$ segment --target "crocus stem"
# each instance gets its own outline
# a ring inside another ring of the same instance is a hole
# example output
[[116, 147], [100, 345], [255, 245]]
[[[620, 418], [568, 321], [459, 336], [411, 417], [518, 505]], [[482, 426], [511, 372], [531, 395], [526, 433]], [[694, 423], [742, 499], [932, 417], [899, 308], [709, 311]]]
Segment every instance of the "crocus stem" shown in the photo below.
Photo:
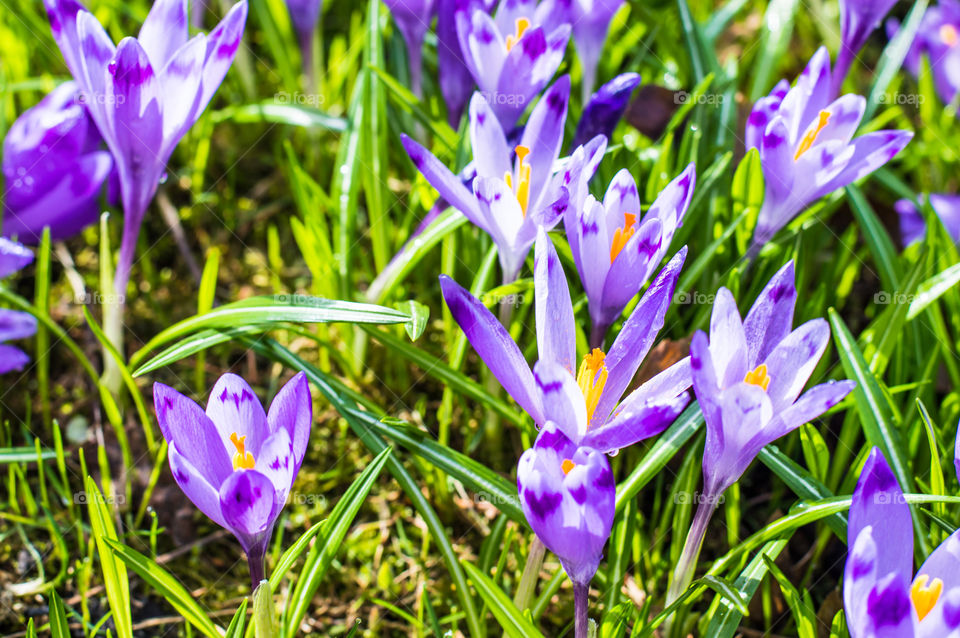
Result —
[[718, 499], [704, 493], [701, 498], [695, 514], [679, 559], [676, 565], [667, 595], [666, 606], [668, 606], [678, 599], [688, 587], [692, 580], [707, 528]]
[[264, 556], [262, 552], [254, 552], [254, 554], [248, 554], [247, 558], [252, 585], [255, 590], [264, 579], [265, 573], [264, 560]]
[[317, 75], [313, 52], [314, 30], [299, 34], [298, 38], [301, 51], [305, 90], [309, 98], [308, 103], [315, 106], [318, 89], [318, 84]]
[[588, 638], [588, 612], [589, 584], [579, 584], [575, 582], [573, 585], [575, 609], [575, 638]]
[[528, 608], [532, 599], [540, 569], [542, 565], [545, 553], [545, 546], [539, 538], [535, 534], [530, 545], [529, 551], [525, 567], [515, 595], [514, 602], [518, 609], [523, 610]]
[[604, 346], [605, 337], [608, 326], [594, 321], [591, 328], [590, 343], [590, 348], [594, 349], [598, 348], [602, 350]]

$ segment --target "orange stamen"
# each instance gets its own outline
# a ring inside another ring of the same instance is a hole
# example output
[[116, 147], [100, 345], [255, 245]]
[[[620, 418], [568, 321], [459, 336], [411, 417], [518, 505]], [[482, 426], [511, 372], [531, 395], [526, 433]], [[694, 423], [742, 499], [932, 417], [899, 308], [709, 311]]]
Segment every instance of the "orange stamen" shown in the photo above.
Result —
[[230, 435], [230, 439], [237, 451], [233, 458], [233, 466], [234, 470], [245, 469], [253, 469], [255, 464], [253, 455], [245, 450], [245, 440], [246, 436], [239, 436], [235, 432]]
[[517, 182], [515, 187], [513, 176], [510, 172], [505, 173], [504, 180], [508, 186], [514, 191], [521, 208], [523, 216], [525, 217], [529, 203], [529, 199], [531, 175], [531, 167], [525, 160], [530, 152], [529, 148], [523, 145], [519, 145], [514, 148], [518, 159], [517, 168]]
[[831, 113], [822, 110], [819, 114], [819, 119], [815, 128], [808, 131], [804, 136], [795, 154], [795, 161], [799, 159], [802, 155], [812, 147], [816, 141], [819, 134], [827, 124]]
[[585, 356], [578, 371], [577, 380], [586, 404], [588, 422], [592, 420], [594, 412], [598, 404], [607, 380], [608, 372], [604, 362], [605, 358], [604, 352], [596, 348]]
[[506, 42], [506, 48], [508, 52], [517, 44], [531, 24], [529, 19], [522, 17], [516, 19], [516, 29], [515, 34], [508, 35]]
[[954, 47], [960, 40], [960, 35], [955, 27], [949, 24], [943, 24], [938, 31], [942, 42], [949, 47]]
[[634, 214], [624, 213], [625, 222], [622, 228], [618, 228], [615, 230], [610, 250], [610, 260], [612, 264], [616, 258], [636, 231], [635, 225], [637, 216]]
[[576, 465], [573, 461], [569, 459], [565, 459], [562, 463], [561, 467], [565, 475], [569, 474], [570, 471], [574, 469]]
[[910, 592], [910, 596], [918, 615], [919, 620], [923, 620], [935, 606], [942, 592], [943, 587], [943, 583], [941, 579], [935, 578], [929, 586], [927, 585], [929, 578], [926, 574], [920, 574], [911, 587]]
[[754, 370], [747, 373], [744, 379], [746, 383], [755, 385], [760, 387], [766, 392], [770, 382], [770, 378], [767, 373], [767, 366], [764, 364], [759, 364]]

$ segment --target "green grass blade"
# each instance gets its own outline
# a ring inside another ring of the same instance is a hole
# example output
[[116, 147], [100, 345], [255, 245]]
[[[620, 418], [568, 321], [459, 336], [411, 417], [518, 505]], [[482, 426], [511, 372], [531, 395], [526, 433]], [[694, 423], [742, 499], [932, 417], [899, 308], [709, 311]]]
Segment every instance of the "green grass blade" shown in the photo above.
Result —
[[543, 638], [543, 634], [523, 614], [513, 603], [511, 599], [491, 579], [472, 564], [463, 560], [462, 564], [471, 581], [506, 634], [512, 638]]

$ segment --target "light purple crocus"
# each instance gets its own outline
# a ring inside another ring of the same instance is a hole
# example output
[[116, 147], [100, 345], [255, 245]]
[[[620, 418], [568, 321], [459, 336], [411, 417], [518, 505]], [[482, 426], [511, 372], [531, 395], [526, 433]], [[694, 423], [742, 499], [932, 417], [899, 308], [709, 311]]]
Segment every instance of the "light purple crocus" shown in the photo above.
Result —
[[166, 164], [175, 146], [202, 113], [230, 67], [240, 43], [247, 14], [247, 1], [243, 0], [234, 5], [220, 24], [209, 35], [201, 33], [189, 38], [187, 0], [156, 0], [137, 37], [126, 37], [116, 45], [94, 16], [76, 0], [44, 0], [54, 37], [73, 76], [79, 86], [89, 111], [113, 156], [119, 174], [125, 221], [115, 281], [117, 291], [125, 290], [143, 217], [164, 174]]
[[791, 89], [783, 80], [770, 94], [756, 103], [748, 119], [745, 134], [746, 147], [759, 149], [765, 182], [765, 197], [756, 225], [751, 250], [754, 254], [803, 209], [816, 200], [869, 174], [892, 159], [912, 139], [912, 132], [899, 130], [882, 130], [853, 137], [863, 117], [866, 101], [861, 95], [847, 94], [833, 100], [831, 86], [830, 61], [826, 48], [821, 47], [814, 55]]
[[415, 95], [420, 96], [422, 92], [422, 50], [425, 34], [429, 29], [434, 9], [434, 0], [383, 0], [390, 11], [397, 26], [406, 44], [411, 82], [411, 89]]
[[573, 38], [582, 70], [582, 97], [585, 102], [592, 91], [596, 81], [596, 70], [605, 43], [612, 18], [623, 5], [626, 0], [557, 0], [557, 5], [568, 4], [570, 13], [568, 20], [572, 27]]
[[[956, 0], [940, 0], [936, 6], [929, 7], [924, 14], [921, 23], [905, 59], [904, 66], [915, 77], [919, 76], [921, 60], [924, 55], [928, 58], [937, 94], [946, 103], [951, 103], [960, 89], [960, 33], [960, 3]], [[886, 28], [889, 36], [893, 37], [899, 29], [899, 23], [892, 19], [887, 22]]]
[[910, 510], [903, 493], [882, 453], [875, 446], [869, 454], [855, 489], [849, 514], [847, 543], [848, 551], [844, 572], [843, 595], [846, 622], [851, 638], [956, 638], [960, 635], [960, 531], [955, 532], [930, 554], [914, 576], [914, 536]]
[[832, 85], [833, 95], [837, 95], [853, 61], [871, 34], [881, 23], [883, 19], [898, 0], [840, 0], [841, 34], [841, 42], [832, 76]]
[[448, 307], [475, 350], [510, 396], [543, 428], [550, 421], [575, 445], [610, 454], [661, 432], [676, 418], [690, 400], [687, 391], [691, 383], [689, 359], [684, 359], [644, 383], [621, 400], [662, 327], [686, 253], [685, 247], [662, 269], [638, 303], [609, 350], [594, 349], [578, 363], [576, 355], [576, 325], [569, 291], [561, 263], [544, 229], [538, 232], [534, 275], [536, 331], [539, 359], [532, 370], [505, 328], [482, 303], [448, 277], [441, 275], [441, 288]]
[[473, 77], [465, 62], [465, 57], [461, 49], [456, 23], [456, 16], [460, 11], [470, 16], [475, 9], [486, 10], [486, 0], [436, 0], [437, 16], [436, 30], [437, 42], [437, 65], [439, 86], [447, 107], [448, 122], [452, 128], [457, 129], [466, 106], [475, 88]]
[[23, 112], [11, 126], [3, 143], [3, 172], [5, 180], [3, 233], [30, 244], [39, 244], [45, 227], [50, 228], [52, 240], [60, 240], [70, 237], [97, 220], [99, 212], [99, 195], [113, 165], [110, 153], [101, 149], [103, 140], [87, 112], [75, 82], [64, 82], [34, 106]]
[[628, 169], [619, 171], [609, 185], [601, 203], [588, 194], [582, 208], [569, 207], [564, 216], [565, 230], [574, 260], [586, 293], [592, 326], [590, 341], [592, 347], [602, 347], [607, 329], [621, 314], [626, 306], [645, 284], [663, 259], [691, 201], [696, 179], [695, 167], [692, 163], [666, 187], [643, 216], [636, 184]]
[[[960, 195], [931, 193], [928, 197], [920, 196], [921, 203], [928, 198], [931, 206], [947, 232], [955, 243], [960, 242]], [[923, 216], [913, 201], [909, 199], [900, 199], [893, 206], [899, 217], [899, 224], [903, 245], [906, 246], [923, 239], [926, 232], [926, 224]]]
[[322, 0], [286, 0], [287, 7], [293, 28], [296, 33], [301, 54], [301, 59], [304, 73], [310, 83], [309, 90], [315, 90], [315, 71], [313, 67], [313, 44], [322, 7]]
[[[0, 374], [22, 369], [29, 361], [29, 357], [19, 349], [3, 342], [29, 337], [35, 333], [37, 326], [36, 319], [28, 313], [6, 309], [0, 309]], [[0, 237], [0, 280], [21, 269], [33, 261], [33, 254], [22, 245], [6, 238]]]
[[572, 146], [577, 147], [600, 135], [610, 140], [615, 128], [621, 119], [629, 103], [632, 93], [641, 81], [641, 75], [634, 73], [624, 73], [617, 76], [599, 88], [589, 99], [579, 120], [573, 140]]
[[553, 1], [537, 4], [536, 0], [502, 0], [494, 17], [480, 8], [461, 10], [456, 13], [457, 31], [464, 60], [483, 96], [490, 105], [502, 128], [509, 132], [532, 99], [541, 92], [553, 76], [562, 61], [571, 28], [569, 24], [553, 25], [557, 15]]
[[169, 463], [174, 479], [194, 504], [211, 519], [234, 534], [246, 553], [254, 589], [263, 579], [265, 554], [274, 526], [304, 459], [312, 421], [312, 401], [305, 374], [300, 372], [282, 387], [266, 413], [248, 383], [234, 374], [222, 375], [212, 389], [205, 412], [198, 404], [162, 383], [154, 383], [154, 404], [161, 431], [169, 446]]
[[668, 604], [677, 598], [689, 584], [709, 521], [724, 491], [739, 479], [763, 447], [825, 412], [841, 401], [856, 385], [850, 380], [820, 384], [800, 394], [828, 345], [830, 335], [828, 323], [820, 318], [811, 320], [791, 331], [797, 294], [794, 282], [794, 264], [790, 260], [771, 278], [743, 320], [731, 292], [721, 287], [715, 299], [710, 324], [710, 337], [702, 331], [695, 332], [690, 349], [694, 391], [705, 421], [706, 439], [703, 460], [704, 489], [670, 587]]
[[587, 181], [592, 174], [580, 171], [576, 160], [569, 161], [564, 170], [554, 173], [554, 166], [561, 148], [570, 85], [568, 76], [563, 76], [545, 93], [533, 110], [516, 147], [511, 150], [506, 136], [490, 105], [482, 95], [475, 93], [470, 105], [470, 136], [476, 175], [472, 183], [472, 194], [461, 180], [420, 144], [403, 135], [402, 142], [413, 163], [443, 198], [489, 235], [497, 246], [504, 282], [515, 280], [535, 239], [538, 226], [551, 228], [559, 221], [569, 202], [574, 176]]

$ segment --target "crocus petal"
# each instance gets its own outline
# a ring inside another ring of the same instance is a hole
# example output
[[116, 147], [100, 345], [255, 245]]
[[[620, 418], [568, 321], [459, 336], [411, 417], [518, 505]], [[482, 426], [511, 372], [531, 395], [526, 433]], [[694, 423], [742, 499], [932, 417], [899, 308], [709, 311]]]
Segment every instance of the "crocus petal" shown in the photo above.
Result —
[[632, 93], [641, 81], [641, 75], [634, 73], [624, 73], [617, 76], [605, 84], [595, 93], [590, 97], [578, 123], [572, 145], [574, 149], [598, 135], [610, 138], [621, 119], [629, 103]]
[[293, 451], [293, 478], [297, 475], [305, 455], [311, 427], [313, 422], [312, 401], [308, 382], [305, 373], [299, 372], [283, 386], [272, 401], [267, 416], [267, 421], [271, 434], [281, 429], [287, 430]]
[[731, 292], [725, 288], [721, 288], [717, 293], [712, 310], [710, 326], [710, 350], [713, 364], [721, 388], [726, 388], [742, 381], [748, 372], [747, 347], [745, 333], [736, 303]]
[[767, 427], [766, 432], [771, 442], [804, 424], [821, 415], [844, 399], [855, 387], [855, 382], [848, 380], [841, 381], [831, 381], [813, 387], [798, 398], [794, 403], [777, 414]]
[[464, 11], [456, 13], [457, 32], [463, 59], [480, 89], [494, 97], [494, 101], [499, 101], [499, 96], [495, 95], [497, 81], [506, 56], [506, 45], [493, 19], [481, 9], [470, 12]]
[[508, 148], [504, 132], [486, 99], [481, 93], [476, 92], [471, 99], [469, 110], [469, 129], [474, 161], [478, 175], [485, 177], [493, 177], [502, 179], [506, 173], [511, 172], [512, 168], [510, 164], [511, 150]]
[[573, 375], [576, 365], [576, 347], [574, 313], [565, 275], [556, 251], [545, 230], [541, 227], [536, 240], [535, 267], [534, 273], [536, 328], [539, 360], [555, 362]]
[[[168, 457], [170, 469], [175, 481], [191, 502], [214, 522], [222, 527], [228, 527], [220, 506], [219, 484], [213, 485], [196, 466], [181, 453], [176, 442], [171, 442], [168, 448]], [[202, 468], [202, 459], [198, 462]]]
[[[473, 181], [474, 195], [485, 223], [479, 226], [487, 230], [499, 248], [501, 264], [504, 264], [505, 280], [510, 281], [516, 276], [526, 255], [525, 249], [521, 254], [512, 254], [518, 232], [525, 222], [523, 211], [513, 191], [502, 179], [477, 176]], [[528, 249], [532, 241], [526, 245]]]
[[610, 268], [609, 252], [610, 248], [608, 238], [612, 231], [607, 225], [607, 215], [602, 204], [588, 194], [574, 232], [579, 236], [576, 242], [578, 249], [575, 254], [579, 255], [579, 274], [589, 301], [596, 308], [591, 307], [591, 317], [594, 322], [604, 320], [602, 309], [603, 288]]
[[570, 87], [570, 76], [562, 76], [544, 94], [532, 111], [523, 131], [520, 144], [531, 150], [526, 160], [531, 172], [529, 191], [531, 208], [538, 209], [541, 203], [541, 195], [544, 191], [549, 178], [553, 170], [553, 165], [559, 154], [563, 138], [563, 129], [566, 118]]
[[9, 372], [22, 370], [30, 360], [28, 356], [22, 351], [16, 347], [5, 344], [0, 344], [0, 374], [5, 374]]
[[719, 424], [722, 420], [719, 401], [721, 391], [709, 347], [708, 337], [704, 332], [699, 330], [692, 336], [690, 351], [690, 356], [692, 383], [698, 403], [704, 416], [705, 421]]
[[909, 143], [913, 136], [912, 131], [886, 130], [866, 134], [858, 137], [852, 141], [853, 151], [851, 158], [844, 169], [837, 174], [832, 180], [820, 189], [820, 193], [826, 194], [856, 181], [868, 175], [891, 160]]
[[606, 356], [608, 376], [603, 392], [594, 413], [594, 419], [605, 420], [626, 390], [663, 325], [687, 251], [684, 246], [658, 274], [625, 323]]
[[612, 453], [663, 432], [679, 415], [690, 401], [689, 395], [685, 393], [672, 397], [650, 397], [643, 400], [636, 398], [630, 404], [629, 408], [619, 409], [611, 420], [595, 428], [591, 428], [583, 439], [582, 444], [604, 453]]
[[112, 129], [112, 121], [109, 116], [110, 108], [117, 100], [112, 88], [108, 73], [111, 63], [117, 54], [117, 50], [109, 36], [97, 20], [89, 12], [81, 11], [76, 15], [76, 35], [81, 54], [78, 71], [74, 71], [74, 75], [83, 92], [87, 109], [102, 135], [112, 150], [118, 144], [116, 131]]
[[723, 391], [719, 397], [719, 407], [720, 423], [706, 421], [706, 441], [703, 459], [703, 467], [705, 491], [708, 496], [717, 496], [739, 479], [759, 452], [771, 440], [762, 433], [773, 413], [769, 398], [763, 389], [755, 385], [741, 382]]
[[197, 116], [203, 112], [222, 82], [234, 59], [239, 48], [243, 34], [248, 12], [248, 5], [247, 0], [240, 0], [229, 10], [227, 14], [207, 37], [206, 59], [203, 69], [201, 96], [197, 104], [196, 111]]
[[665, 248], [663, 238], [663, 226], [657, 218], [644, 221], [630, 238], [610, 265], [604, 283], [601, 294], [600, 311], [604, 324], [610, 324], [616, 319], [650, 276], [653, 270], [659, 263]]
[[176, 51], [186, 44], [189, 33], [188, 22], [187, 0], [156, 0], [142, 26], [137, 38], [147, 55], [154, 68], [161, 69], [170, 61]]
[[457, 129], [465, 106], [470, 98], [474, 84], [472, 76], [463, 59], [457, 34], [456, 17], [458, 13], [471, 11], [478, 0], [437, 0], [437, 63], [439, 86], [448, 110], [448, 122], [453, 129]]
[[948, 233], [955, 242], [960, 242], [960, 196], [953, 194], [946, 194], [930, 193], [929, 198], [930, 204]]
[[163, 131], [164, 145], [160, 156], [167, 156], [193, 124], [198, 116], [198, 108], [202, 96], [200, 92], [203, 66], [207, 48], [206, 37], [202, 34], [198, 34], [172, 56], [163, 68], [160, 79], [164, 94]]
[[230, 441], [234, 433], [239, 437], [245, 437], [245, 447], [248, 452], [253, 452], [259, 449], [270, 432], [266, 414], [259, 400], [245, 380], [235, 374], [227, 373], [220, 377], [211, 391], [206, 408], [206, 413], [215, 426], [220, 436], [224, 449], [234, 451], [236, 445]]
[[925, 575], [931, 580], [940, 579], [944, 584], [944, 591], [960, 587], [960, 531], [955, 531], [929, 555], [917, 572], [918, 577]]
[[29, 313], [5, 309], [0, 309], [0, 342], [21, 339], [31, 336], [36, 333], [37, 325], [37, 320]]
[[401, 141], [415, 167], [440, 194], [447, 201], [455, 208], [465, 215], [472, 223], [489, 233], [485, 217], [481, 212], [474, 196], [453, 173], [425, 148], [404, 134], [401, 134]]
[[901, 199], [894, 203], [894, 209], [898, 215], [900, 233], [901, 241], [904, 246], [908, 246], [922, 239], [926, 232], [926, 223], [915, 202], [909, 199]]
[[267, 476], [255, 470], [238, 470], [229, 475], [221, 487], [219, 493], [221, 510], [227, 526], [232, 529], [244, 546], [245, 551], [249, 551], [248, 540], [270, 532], [283, 503], [277, 499], [273, 484]]
[[609, 222], [624, 223], [623, 214], [637, 215], [636, 220], [640, 221], [640, 200], [635, 181], [632, 174], [624, 167], [614, 177], [611, 181], [604, 196], [603, 205]]
[[440, 279], [442, 293], [452, 315], [459, 325], [475, 350], [507, 392], [538, 424], [544, 423], [542, 410], [536, 395], [533, 373], [516, 344], [507, 331], [481, 302], [444, 274]]
[[780, 105], [790, 88], [788, 80], [782, 79], [774, 88], [769, 95], [758, 100], [753, 107], [746, 123], [744, 144], [746, 149], [760, 148], [762, 138], [767, 126], [771, 122], [778, 112]]
[[[154, 386], [154, 404], [159, 426], [164, 437], [170, 443], [177, 446], [178, 453], [194, 467], [203, 476], [205, 481], [217, 489], [233, 470], [231, 461], [222, 437], [215, 424], [198, 404], [168, 386], [158, 382]], [[176, 478], [176, 469], [172, 467]]]
[[799, 395], [825, 350], [830, 336], [829, 326], [824, 319], [818, 318], [805, 323], [792, 332], [779, 343], [764, 361], [770, 380], [767, 390], [775, 407], [778, 411], [792, 404]]
[[6, 238], [0, 236], [0, 279], [4, 278], [30, 264], [33, 260], [33, 253], [23, 245]]
[[692, 162], [662, 190], [653, 203], [644, 219], [653, 218], [659, 219], [663, 227], [663, 240], [662, 251], [666, 251], [669, 247], [675, 232], [682, 225], [682, 221], [690, 205], [696, 184], [696, 166]]
[[545, 421], [554, 423], [572, 442], [578, 445], [587, 432], [587, 415], [584, 397], [572, 373], [553, 361], [540, 359], [534, 366], [534, 375], [539, 393]]
[[277, 500], [281, 503], [285, 502], [292, 485], [295, 474], [294, 454], [291, 441], [286, 429], [280, 428], [271, 434], [254, 454], [256, 471], [261, 473], [269, 479], [275, 491]]
[[794, 264], [792, 260], [786, 263], [770, 280], [757, 298], [743, 322], [743, 328], [748, 348], [747, 361], [752, 364], [763, 361], [768, 357], [772, 349], [790, 333], [792, 325], [797, 293], [794, 282], [795, 278]]
[[494, 109], [503, 125], [511, 126], [525, 109], [528, 99], [542, 90], [559, 67], [570, 33], [570, 25], [563, 25], [547, 36], [542, 28], [529, 28], [518, 43], [510, 51], [505, 58], [496, 88], [497, 94], [511, 99], [499, 99]]

